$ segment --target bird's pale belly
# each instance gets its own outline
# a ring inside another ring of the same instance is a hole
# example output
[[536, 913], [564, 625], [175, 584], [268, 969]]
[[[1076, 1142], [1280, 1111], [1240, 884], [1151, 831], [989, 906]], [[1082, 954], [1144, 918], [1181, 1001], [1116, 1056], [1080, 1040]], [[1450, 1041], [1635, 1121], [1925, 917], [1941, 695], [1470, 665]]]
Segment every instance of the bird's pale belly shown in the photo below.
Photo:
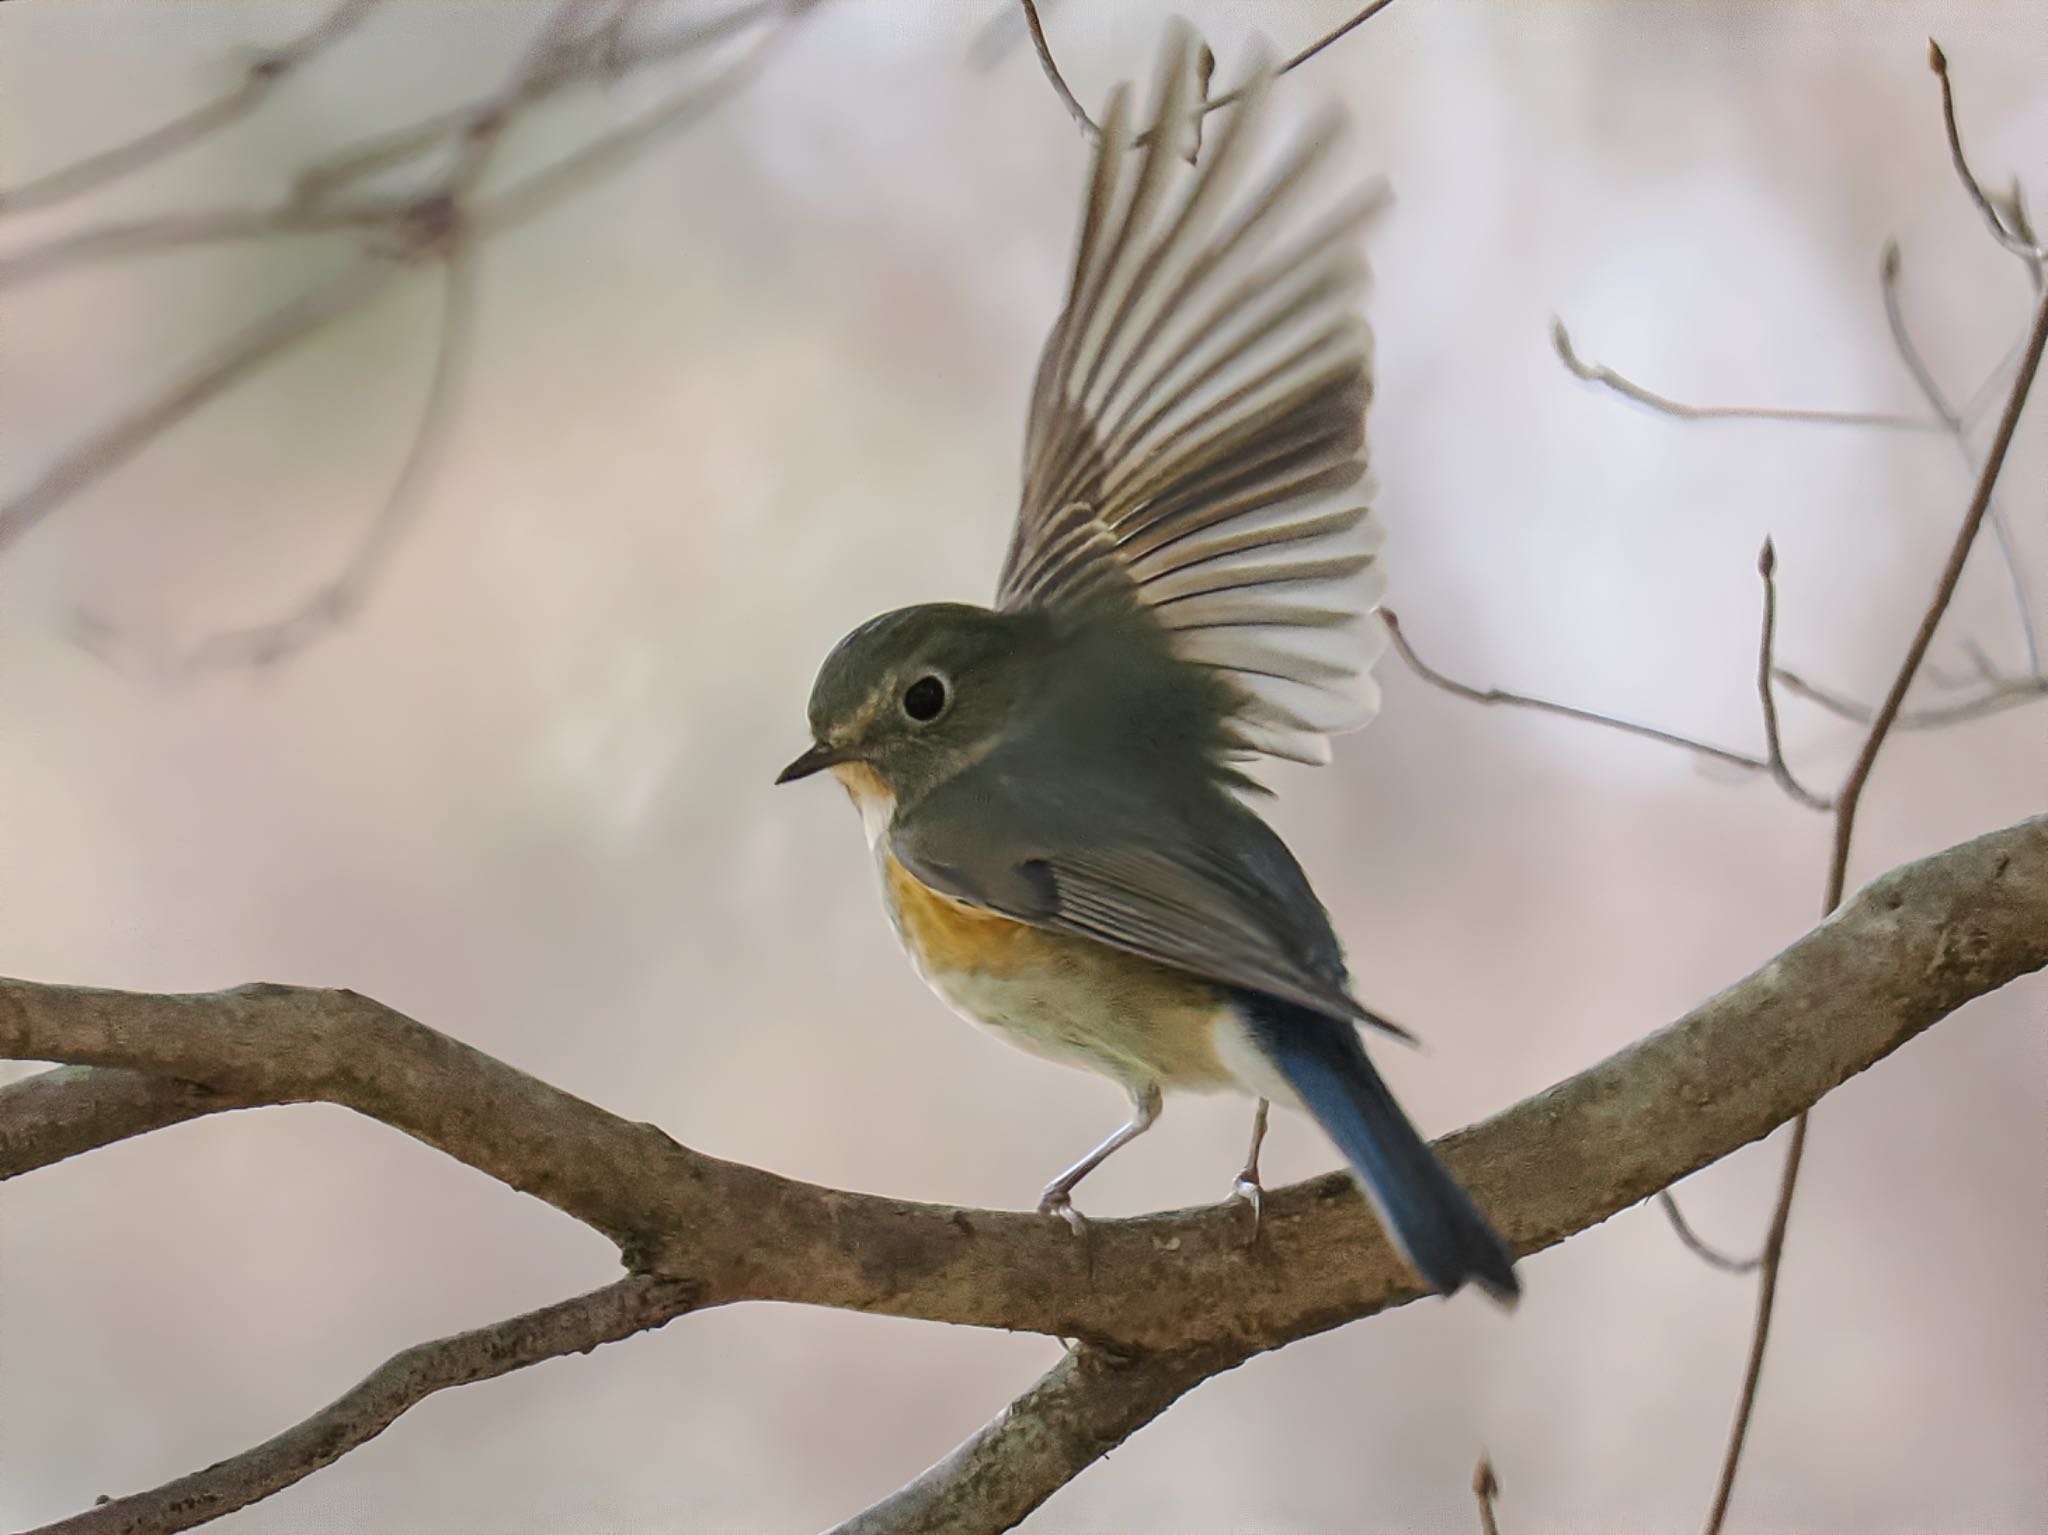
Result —
[[922, 977], [956, 1011], [1028, 1051], [1063, 1063], [1091, 1068], [1134, 1088], [1152, 1084], [1183, 1091], [1249, 1090], [1227, 1062], [1238, 1028], [1235, 1016], [1209, 983], [1087, 939], [1051, 932], [957, 901], [920, 883], [884, 847], [877, 849], [886, 905], [901, 940]]

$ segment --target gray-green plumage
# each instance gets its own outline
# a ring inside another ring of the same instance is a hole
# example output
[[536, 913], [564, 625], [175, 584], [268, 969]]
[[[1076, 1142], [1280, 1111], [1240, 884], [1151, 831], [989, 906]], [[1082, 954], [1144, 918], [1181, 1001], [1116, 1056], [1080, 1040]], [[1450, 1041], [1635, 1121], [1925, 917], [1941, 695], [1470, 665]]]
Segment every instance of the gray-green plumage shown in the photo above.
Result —
[[1331, 922], [1291, 852], [1248, 804], [1247, 757], [1324, 761], [1328, 737], [1371, 716], [1379, 535], [1369, 509], [1363, 420], [1371, 392], [1369, 333], [1350, 305], [1364, 274], [1353, 236], [1378, 199], [1358, 198], [1303, 235], [1280, 230], [1335, 136], [1324, 121], [1247, 197], [1236, 196], [1270, 74], [1258, 72], [1185, 177], [1193, 112], [1190, 37], [1176, 30], [1165, 54], [1153, 131], [1135, 147], [1121, 89], [1103, 118], [1066, 305], [1043, 351], [1027, 429], [1023, 496], [993, 608], [933, 603], [885, 614], [848, 634], [822, 666], [808, 709], [814, 744], [782, 776], [834, 769], [856, 798], [875, 844], [891, 915], [922, 973], [956, 1007], [1031, 1049], [1112, 1075], [1133, 1097], [1133, 1120], [1048, 1187], [1042, 1208], [1070, 1213], [1068, 1192], [1093, 1165], [1153, 1123], [1163, 1086], [1235, 1087], [1305, 1106], [1344, 1150], [1394, 1237], [1432, 1287], [1448, 1292], [1474, 1278], [1504, 1300], [1517, 1291], [1509, 1253], [1395, 1105], [1364, 1054], [1356, 1024], [1402, 1032], [1355, 1001]]

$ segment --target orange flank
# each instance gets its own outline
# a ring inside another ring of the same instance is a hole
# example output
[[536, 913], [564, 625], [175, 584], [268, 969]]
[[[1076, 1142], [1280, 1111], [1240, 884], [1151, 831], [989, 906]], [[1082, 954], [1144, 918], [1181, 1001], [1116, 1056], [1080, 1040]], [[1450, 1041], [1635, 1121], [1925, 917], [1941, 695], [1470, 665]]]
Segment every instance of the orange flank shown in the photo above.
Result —
[[1089, 1067], [1133, 1086], [1152, 1083], [1207, 1092], [1239, 1085], [1217, 1049], [1217, 1026], [1230, 1015], [1215, 987], [1200, 978], [1080, 936], [1045, 929], [966, 903], [924, 885], [887, 853], [880, 859], [885, 898], [903, 944], [923, 977], [956, 1011], [1033, 1053], [1067, 1064]]
[[975, 972], [1007, 977], [1022, 971], [1056, 963], [1061, 936], [959, 900], [925, 886], [892, 856], [885, 859], [886, 894], [897, 915], [903, 941], [924, 968], [942, 973]]

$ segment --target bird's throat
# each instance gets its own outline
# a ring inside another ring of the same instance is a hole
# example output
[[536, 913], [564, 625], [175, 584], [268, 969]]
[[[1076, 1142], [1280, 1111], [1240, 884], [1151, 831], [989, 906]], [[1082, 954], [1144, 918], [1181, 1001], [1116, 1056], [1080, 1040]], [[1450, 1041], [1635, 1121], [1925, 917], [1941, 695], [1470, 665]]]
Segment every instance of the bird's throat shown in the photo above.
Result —
[[870, 765], [858, 761], [835, 764], [830, 770], [846, 790], [860, 814], [865, 835], [871, 848], [877, 845], [888, 829], [894, 814], [896, 801], [894, 793]]

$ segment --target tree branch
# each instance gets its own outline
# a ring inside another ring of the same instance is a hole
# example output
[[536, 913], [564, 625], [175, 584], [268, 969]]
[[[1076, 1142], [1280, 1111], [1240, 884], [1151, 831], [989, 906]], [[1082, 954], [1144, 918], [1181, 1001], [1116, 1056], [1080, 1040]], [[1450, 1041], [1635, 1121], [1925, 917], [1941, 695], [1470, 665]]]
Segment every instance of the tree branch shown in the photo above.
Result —
[[1479, 688], [1447, 676], [1421, 659], [1410, 644], [1397, 613], [1383, 607], [1379, 613], [1398, 656], [1421, 680], [1452, 695], [1482, 705], [1515, 707], [1597, 725], [1692, 752], [1708, 759], [1753, 772], [1770, 774], [1774, 767], [1769, 760], [1649, 726], [1559, 702], [1496, 688]]
[[[1952, 599], [1987, 514], [2008, 451], [2048, 343], [2048, 292], [2043, 293], [2011, 391], [1959, 530], [1905, 656], [1834, 801], [1834, 834], [1823, 909], [1832, 912], [1842, 900], [1859, 804], [1871, 772]], [[1809, 1125], [1808, 1113], [1802, 1111], [1794, 1120], [1779, 1191], [1761, 1257], [1759, 1294], [1753, 1335], [1738, 1406], [1706, 1526], [1706, 1535], [1717, 1535], [1724, 1522], [1756, 1400], [1769, 1335], [1783, 1250]], [[1936, 48], [1937, 72], [1942, 75], [1944, 107], [1948, 110], [1947, 77]]]
[[695, 1294], [688, 1283], [636, 1274], [584, 1295], [474, 1330], [418, 1345], [394, 1356], [334, 1403], [259, 1446], [146, 1492], [108, 1500], [74, 1516], [39, 1527], [26, 1535], [147, 1535], [208, 1522], [281, 1491], [375, 1437], [412, 1406], [441, 1390], [489, 1379], [572, 1353], [587, 1353], [602, 1344], [622, 1340], [695, 1309]]
[[1213, 1348], [1123, 1357], [1087, 1344], [1077, 1344], [1042, 1379], [954, 1451], [903, 1488], [829, 1531], [827, 1535], [958, 1535], [962, 1531], [1007, 1530], [1201, 1382], [1244, 1361], [1245, 1351]]
[[359, 25], [381, 0], [339, 0], [322, 19], [293, 42], [263, 54], [251, 62], [237, 86], [223, 96], [130, 141], [62, 167], [0, 193], [0, 216], [51, 205], [86, 193], [159, 162], [252, 113], [296, 71]]
[[[1260, 1246], [1247, 1252], [1234, 1205], [1095, 1222], [1087, 1245], [1038, 1215], [920, 1205], [812, 1186], [684, 1148], [654, 1127], [625, 1121], [355, 993], [260, 985], [193, 997], [127, 993], [0, 979], [0, 1056], [148, 1073], [224, 1095], [211, 1105], [175, 1093], [146, 1101], [100, 1071], [46, 1074], [0, 1092], [0, 1167], [11, 1173], [163, 1124], [235, 1104], [329, 1101], [382, 1121], [588, 1223], [618, 1243], [630, 1268], [685, 1282], [698, 1307], [742, 1299], [778, 1300], [1072, 1337], [1115, 1355], [1183, 1356], [1194, 1375], [1418, 1297], [1419, 1284], [1390, 1249], [1349, 1178], [1338, 1173], [1267, 1195]], [[2040, 816], [1890, 872], [1766, 965], [1677, 1022], [1439, 1146], [1449, 1166], [1522, 1255], [1551, 1246], [1771, 1131], [1968, 1000], [2048, 965], [2048, 816]], [[1030, 1507], [1075, 1473], [1078, 1444], [1027, 1401], [926, 1477], [994, 1478], [1002, 1506]], [[1160, 1383], [1105, 1400], [1089, 1434], [1127, 1433], [1161, 1409], [1176, 1367], [1161, 1365]], [[1088, 1397], [1086, 1366], [1045, 1384], [1047, 1412]], [[188, 1528], [199, 1516], [148, 1528]]]

